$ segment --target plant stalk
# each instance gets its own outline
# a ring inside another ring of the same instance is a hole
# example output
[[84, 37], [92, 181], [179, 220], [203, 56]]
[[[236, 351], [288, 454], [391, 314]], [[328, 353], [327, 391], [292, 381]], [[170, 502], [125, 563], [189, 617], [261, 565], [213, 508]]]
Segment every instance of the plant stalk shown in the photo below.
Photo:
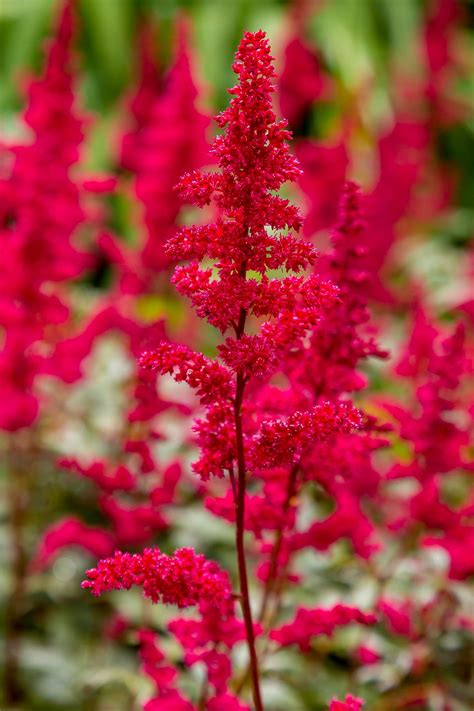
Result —
[[246, 632], [255, 707], [255, 711], [264, 711], [260, 688], [258, 661], [255, 645], [255, 636], [250, 601], [244, 541], [244, 536], [246, 480], [246, 472], [241, 409], [245, 385], [244, 377], [240, 372], [237, 377], [234, 407], [238, 472], [237, 487], [236, 516], [236, 544], [238, 564], [240, 595], [240, 599]]

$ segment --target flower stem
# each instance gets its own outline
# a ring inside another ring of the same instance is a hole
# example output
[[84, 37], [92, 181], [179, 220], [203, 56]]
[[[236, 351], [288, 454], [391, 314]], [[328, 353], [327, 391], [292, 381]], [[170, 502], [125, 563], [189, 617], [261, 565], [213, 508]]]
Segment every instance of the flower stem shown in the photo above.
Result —
[[264, 711], [260, 688], [258, 661], [255, 645], [255, 639], [248, 584], [248, 580], [244, 542], [245, 501], [246, 487], [246, 472], [241, 409], [245, 385], [244, 377], [240, 372], [237, 376], [235, 401], [234, 405], [236, 440], [238, 473], [236, 511], [236, 542], [241, 600], [241, 604], [244, 620], [250, 663], [255, 711]]
[[[266, 620], [269, 604], [273, 595], [281, 593], [281, 588], [277, 589], [278, 562], [283, 541], [284, 534], [286, 530], [286, 517], [290, 507], [292, 498], [296, 495], [296, 489], [297, 477], [299, 469], [299, 461], [293, 465], [289, 475], [286, 496], [282, 508], [284, 521], [277, 532], [271, 556], [268, 575], [260, 609], [258, 616], [258, 621], [263, 624]], [[250, 664], [235, 685], [235, 693], [238, 694], [248, 681], [251, 671]], [[267, 655], [268, 649], [268, 638], [267, 636], [266, 644], [260, 655], [261, 663]], [[279, 610], [277, 608], [270, 617], [275, 618]], [[265, 626], [265, 631], [268, 632], [270, 625], [268, 622]]]
[[[249, 654], [249, 662], [252, 680], [255, 711], [264, 711], [260, 688], [258, 660], [255, 645], [255, 637], [250, 600], [244, 542], [245, 520], [246, 469], [242, 419], [242, 405], [246, 381], [242, 373], [238, 373], [236, 379], [236, 390], [234, 404], [234, 413], [236, 440], [237, 462], [236, 531], [235, 529], [240, 593], [240, 599], [246, 632], [247, 643]], [[241, 308], [238, 324], [236, 330], [236, 338], [240, 339], [244, 333], [247, 314], [245, 309]], [[245, 260], [241, 266], [239, 272], [241, 278], [245, 279], [247, 265]]]

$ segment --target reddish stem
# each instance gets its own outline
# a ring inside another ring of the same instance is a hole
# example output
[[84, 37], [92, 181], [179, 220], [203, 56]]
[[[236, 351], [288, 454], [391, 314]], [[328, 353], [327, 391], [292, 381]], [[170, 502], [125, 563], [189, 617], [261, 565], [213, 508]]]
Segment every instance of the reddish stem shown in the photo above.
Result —
[[[242, 405], [246, 381], [242, 373], [238, 373], [236, 380], [236, 390], [234, 404], [234, 414], [236, 438], [237, 464], [236, 519], [236, 545], [238, 564], [240, 599], [245, 627], [253, 689], [253, 695], [255, 706], [255, 711], [264, 711], [260, 688], [258, 660], [255, 645], [255, 638], [249, 592], [244, 540], [245, 524], [246, 467], [242, 420]], [[236, 331], [236, 338], [240, 339], [244, 333], [247, 314], [245, 309], [241, 307]], [[245, 260], [240, 266], [239, 275], [243, 280], [246, 276], [247, 264]], [[235, 480], [232, 479], [233, 488], [235, 493]]]
[[[299, 463], [295, 463], [290, 471], [287, 486], [287, 490], [285, 500], [283, 506], [284, 522], [277, 532], [270, 561], [270, 568], [258, 617], [258, 621], [262, 623], [265, 619], [270, 601], [274, 593], [281, 594], [281, 587], [275, 591], [275, 586], [277, 581], [278, 561], [281, 549], [284, 534], [286, 530], [286, 517], [293, 497], [296, 493], [296, 486]], [[239, 693], [246, 683], [249, 677], [251, 670], [249, 665], [235, 687], [235, 692]], [[261, 654], [261, 661], [265, 657], [268, 650], [268, 643]], [[274, 613], [273, 617], [277, 616]]]
[[249, 592], [244, 541], [245, 502], [246, 486], [246, 472], [241, 409], [245, 385], [244, 377], [240, 372], [237, 376], [234, 407], [238, 473], [236, 511], [236, 543], [238, 563], [240, 594], [240, 600], [243, 614], [249, 653], [255, 711], [264, 711], [260, 689], [258, 661], [255, 646], [255, 639]]

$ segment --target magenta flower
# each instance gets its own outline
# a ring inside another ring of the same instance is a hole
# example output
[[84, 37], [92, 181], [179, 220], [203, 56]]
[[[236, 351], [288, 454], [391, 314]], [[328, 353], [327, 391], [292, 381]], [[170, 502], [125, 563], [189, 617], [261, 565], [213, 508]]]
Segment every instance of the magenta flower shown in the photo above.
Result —
[[145, 549], [142, 554], [134, 554], [115, 552], [114, 557], [100, 561], [97, 567], [87, 571], [88, 580], [82, 582], [82, 587], [90, 589], [94, 595], [100, 595], [106, 591], [129, 588], [136, 585], [142, 587], [145, 596], [151, 599], [153, 603], [175, 604], [182, 608], [197, 604], [202, 601], [212, 603], [218, 606], [225, 603], [230, 597], [231, 593], [228, 576], [214, 562], [206, 560], [203, 555], [197, 555], [191, 548], [183, 548], [170, 555], [163, 554], [157, 549]]

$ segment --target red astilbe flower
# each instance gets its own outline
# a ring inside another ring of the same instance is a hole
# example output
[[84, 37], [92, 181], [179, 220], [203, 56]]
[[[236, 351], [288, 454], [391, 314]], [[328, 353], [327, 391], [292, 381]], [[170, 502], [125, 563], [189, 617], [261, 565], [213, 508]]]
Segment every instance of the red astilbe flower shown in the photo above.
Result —
[[110, 493], [118, 491], [129, 491], [134, 488], [135, 480], [134, 475], [123, 465], [118, 465], [113, 471], [107, 471], [106, 462], [99, 460], [93, 461], [92, 463], [85, 465], [75, 459], [64, 458], [59, 460], [58, 464], [63, 468], [79, 474], [93, 481], [104, 491]]
[[[140, 656], [144, 673], [152, 680], [156, 688], [156, 695], [145, 703], [143, 711], [195, 711], [196, 707], [188, 701], [176, 687], [176, 682], [178, 674], [176, 667], [170, 665], [166, 660], [166, 656], [159, 644], [158, 635], [151, 631], [145, 629], [139, 631]], [[221, 691], [215, 696], [206, 699], [205, 707], [206, 711], [250, 711], [248, 706], [239, 702], [237, 698], [226, 691]], [[230, 663], [228, 656], [220, 652], [207, 652], [204, 660], [208, 669], [210, 683], [214, 685], [222, 675], [222, 670], [227, 668]], [[203, 660], [196, 658], [192, 660], [188, 659], [185, 663], [190, 664]], [[169, 627], [172, 633], [173, 622]], [[194, 622], [187, 620], [188, 624]]]
[[[289, 137], [285, 121], [277, 122], [272, 111], [270, 95], [273, 90], [271, 79], [275, 76], [267, 40], [263, 32], [246, 33], [239, 47], [233, 69], [239, 76], [240, 83], [229, 91], [233, 97], [229, 107], [217, 118], [218, 124], [227, 131], [215, 139], [213, 151], [222, 172], [209, 174], [192, 173], [183, 178], [180, 185], [183, 196], [200, 205], [208, 204], [213, 194], [225, 217], [220, 224], [223, 239], [233, 245], [241, 259], [255, 258], [254, 269], [265, 272], [262, 255], [265, 251], [275, 252], [279, 245], [266, 236], [265, 224], [281, 229], [285, 226], [296, 227], [300, 226], [300, 217], [295, 207], [270, 192], [278, 189], [283, 182], [294, 180], [299, 174], [296, 159], [290, 155], [286, 142]], [[235, 255], [226, 261], [223, 254], [219, 266], [222, 278], [229, 279], [235, 268]], [[216, 228], [212, 226], [209, 231], [209, 239]]]
[[54, 164], [47, 164], [52, 169], [57, 164], [63, 167], [72, 165], [78, 158], [78, 149], [83, 137], [83, 127], [84, 121], [73, 113], [74, 97], [73, 77], [71, 69], [72, 61], [71, 52], [75, 29], [75, 22], [73, 8], [73, 0], [66, 0], [60, 18], [56, 35], [48, 50], [43, 76], [31, 82], [28, 88], [28, 105], [24, 115], [24, 121], [31, 129], [41, 144], [41, 149], [55, 157]]
[[[180, 197], [174, 189], [177, 182], [185, 171], [197, 168], [204, 164], [208, 157], [206, 134], [209, 119], [196, 107], [197, 89], [192, 74], [192, 65], [185, 24], [181, 21], [177, 28], [178, 37], [176, 55], [173, 66], [163, 78], [161, 88], [151, 100], [151, 87], [146, 92], [147, 102], [142, 124], [131, 139], [126, 135], [126, 148], [127, 164], [131, 165], [135, 174], [135, 193], [144, 210], [143, 217], [146, 230], [146, 240], [139, 255], [138, 276], [144, 282], [142, 288], [146, 288], [153, 277], [153, 273], [167, 268], [175, 260], [163, 250], [163, 246], [177, 229], [177, 220], [181, 205]], [[124, 267], [134, 270], [133, 265], [129, 264]]]
[[323, 520], [312, 523], [306, 531], [294, 533], [288, 536], [291, 548], [296, 551], [310, 546], [318, 550], [325, 551], [342, 538], [346, 538], [350, 540], [355, 551], [361, 558], [369, 558], [378, 548], [375, 536], [374, 525], [367, 517], [362, 510], [359, 501], [346, 490], [344, 486], [340, 486], [336, 496], [337, 509]]
[[[291, 437], [298, 454], [337, 432], [348, 432], [362, 423], [358, 411], [348, 403], [325, 403], [299, 411], [290, 400], [280, 417], [263, 394], [270, 378], [280, 372], [289, 350], [299, 346], [314, 329], [337, 297], [337, 289], [315, 275], [304, 272], [315, 263], [316, 253], [313, 245], [298, 241], [292, 231], [301, 228], [301, 218], [297, 209], [276, 193], [284, 182], [295, 180], [300, 172], [295, 158], [288, 152], [286, 122], [275, 120], [271, 98], [274, 73], [269, 45], [264, 32], [246, 33], [237, 52], [233, 68], [240, 81], [230, 92], [233, 99], [216, 121], [225, 131], [215, 139], [212, 150], [218, 165], [217, 172], [190, 172], [183, 177], [178, 187], [184, 198], [201, 207], [214, 202], [218, 214], [213, 224], [184, 228], [167, 243], [171, 258], [193, 259], [190, 264], [176, 268], [174, 282], [180, 292], [190, 298], [198, 313], [226, 336], [214, 360], [186, 347], [165, 342], [141, 355], [140, 364], [147, 370], [169, 375], [194, 387], [207, 414], [194, 425], [201, 456], [193, 468], [203, 480], [230, 475], [236, 515], [236, 535], [240, 585], [245, 634], [249, 650], [256, 711], [263, 709], [259, 688], [254, 628], [249, 599], [244, 542], [247, 475], [274, 466], [272, 450], [285, 451]], [[216, 694], [226, 693], [224, 685], [229, 669], [222, 661], [219, 650], [207, 647], [193, 651], [188, 662], [203, 661], [214, 675]], [[104, 585], [99, 570], [88, 585], [94, 586], [96, 577], [99, 591], [108, 587], [127, 587], [135, 578], [113, 579]], [[294, 272], [275, 279], [268, 270]], [[204, 269], [200, 263], [205, 257], [212, 262]]]
[[[239, 84], [229, 91], [233, 97], [229, 106], [217, 119], [224, 132], [215, 139], [212, 150], [220, 171], [212, 173], [193, 172], [184, 176], [179, 187], [184, 197], [200, 207], [214, 202], [219, 211], [217, 220], [211, 225], [183, 229], [167, 245], [173, 257], [195, 258], [193, 262], [176, 270], [174, 282], [180, 292], [190, 298], [198, 313], [228, 337], [218, 348], [222, 365], [178, 347], [174, 357], [167, 343], [142, 358], [142, 364], [164, 373], [169, 372], [195, 386], [207, 411], [206, 417], [195, 424], [202, 457], [193, 468], [204, 479], [238, 471], [238, 480], [232, 487], [236, 508], [237, 545], [244, 617], [251, 661], [256, 709], [262, 708], [258, 687], [258, 673], [253, 640], [254, 634], [248, 597], [242, 535], [245, 523], [246, 469], [268, 465], [273, 446], [285, 451], [290, 431], [299, 432], [297, 447], [302, 451], [313, 438], [323, 439], [331, 432], [350, 428], [357, 424], [357, 415], [349, 405], [337, 412], [331, 406], [310, 412], [292, 413], [287, 421], [272, 420], [259, 410], [258, 398], [254, 399], [255, 407], [243, 398], [246, 386], [257, 392], [278, 368], [285, 354], [314, 328], [336, 296], [336, 290], [313, 275], [271, 279], [268, 269], [281, 269], [301, 273], [315, 262], [316, 253], [312, 245], [297, 241], [291, 231], [300, 229], [301, 218], [297, 209], [275, 193], [284, 182], [297, 179], [299, 172], [296, 160], [288, 151], [286, 121], [276, 121], [271, 104], [273, 69], [268, 42], [263, 32], [245, 34], [237, 53], [233, 68], [239, 77]], [[202, 269], [198, 263], [206, 257], [214, 260], [214, 268]], [[257, 275], [250, 278], [249, 269]], [[252, 325], [253, 333], [245, 332]]]
[[195, 389], [202, 402], [207, 403], [215, 398], [229, 399], [233, 393], [232, 383], [230, 375], [223, 366], [199, 353], [194, 352], [189, 347], [168, 343], [163, 343], [158, 351], [150, 353], [145, 351], [140, 357], [139, 362], [142, 367], [157, 370], [164, 374], [171, 374], [177, 382], [183, 381]]
[[139, 651], [143, 672], [154, 682], [156, 689], [156, 695], [145, 703], [143, 711], [194, 711], [195, 707], [175, 688], [176, 678], [178, 674], [176, 668], [166, 661], [166, 656], [159, 645], [158, 636], [151, 630], [143, 629], [138, 631]]
[[59, 551], [66, 547], [76, 546], [96, 557], [110, 555], [114, 548], [114, 539], [109, 533], [99, 528], [88, 526], [75, 517], [69, 517], [54, 524], [44, 533], [33, 563], [33, 568], [38, 570], [46, 568], [54, 559]]
[[408, 463], [395, 463], [388, 472], [389, 479], [411, 478], [420, 484], [411, 495], [392, 498], [397, 516], [388, 523], [392, 529], [411, 535], [412, 531], [416, 532], [422, 545], [444, 547], [450, 558], [449, 577], [462, 580], [472, 574], [473, 565], [467, 542], [473, 539], [472, 511], [464, 500], [454, 509], [442, 500], [443, 484], [454, 473], [472, 471], [474, 467], [469, 452], [472, 441], [472, 406], [469, 395], [472, 388], [472, 361], [471, 346], [463, 324], [457, 324], [450, 334], [435, 323], [421, 303], [417, 302], [414, 315], [413, 329], [396, 369], [412, 388], [412, 397], [407, 406], [394, 401], [384, 402], [383, 406], [397, 422], [401, 438], [409, 443], [412, 455]]
[[6, 332], [0, 359], [0, 380], [4, 394], [0, 416], [0, 427], [12, 431], [32, 424], [38, 413], [38, 401], [34, 391], [35, 376], [44, 366], [44, 359], [36, 356], [33, 350], [58, 326], [67, 320], [69, 311], [65, 291], [60, 284], [80, 275], [87, 263], [85, 255], [79, 252], [73, 241], [75, 230], [84, 218], [78, 187], [71, 177], [71, 167], [77, 159], [82, 136], [82, 122], [73, 111], [73, 79], [71, 69], [71, 48], [74, 25], [71, 5], [68, 1], [61, 16], [57, 34], [49, 48], [43, 76], [31, 83], [28, 89], [29, 103], [24, 118], [33, 133], [32, 142], [7, 148], [2, 159], [2, 169], [0, 177], [0, 237], [4, 247], [0, 269], [0, 322]]
[[332, 636], [335, 630], [339, 627], [355, 623], [366, 625], [371, 625], [376, 622], [376, 618], [373, 614], [361, 612], [358, 608], [343, 605], [337, 605], [329, 609], [320, 608], [312, 609], [298, 608], [294, 620], [271, 632], [270, 637], [282, 646], [298, 645], [302, 651], [309, 651], [312, 638], [321, 635]]
[[130, 127], [122, 138], [120, 163], [124, 168], [133, 172], [138, 171], [138, 160], [140, 152], [140, 143], [144, 132], [151, 122], [153, 107], [163, 88], [162, 76], [154, 56], [154, 45], [155, 35], [148, 25], [144, 25], [139, 29], [138, 42], [138, 57], [139, 71], [138, 86], [129, 103], [129, 121]]
[[[322, 275], [330, 277], [339, 287], [339, 298], [326, 308], [320, 323], [307, 338], [286, 354], [283, 369], [290, 386], [283, 393], [306, 413], [341, 413], [346, 425], [335, 429], [327, 428], [326, 436], [308, 437], [301, 448], [298, 430], [285, 432], [283, 419], [271, 426], [287, 435], [286, 446], [279, 447], [270, 437], [268, 445], [268, 461], [275, 465], [288, 465], [286, 471], [279, 473], [272, 488], [269, 479], [265, 478], [264, 490], [268, 501], [272, 502], [275, 510], [271, 519], [262, 508], [260, 530], [272, 531], [275, 518], [281, 521], [273, 538], [265, 538], [260, 547], [263, 559], [258, 572], [265, 585], [259, 616], [273, 641], [283, 645], [285, 637], [273, 636], [274, 615], [283, 607], [283, 596], [300, 577], [293, 572], [297, 551], [309, 548], [325, 552], [342, 539], [348, 539], [356, 555], [364, 560], [369, 558], [380, 548], [378, 532], [365, 509], [361, 496], [373, 496], [379, 487], [380, 475], [371, 460], [372, 453], [388, 443], [377, 434], [381, 428], [374, 419], [354, 409], [349, 402], [339, 400], [352, 390], [361, 389], [365, 383], [355, 369], [369, 357], [386, 355], [376, 345], [368, 323], [369, 317], [366, 303], [360, 292], [360, 282], [366, 277], [360, 265], [362, 221], [360, 214], [357, 185], [348, 183], [342, 196], [339, 222], [333, 232], [333, 249], [327, 256], [321, 257], [316, 266]], [[335, 505], [333, 513], [302, 527], [298, 526], [301, 507], [311, 501], [305, 494], [305, 483], [316, 482]], [[269, 388], [266, 397], [285, 414], [285, 403], [277, 399], [276, 388]], [[350, 623], [350, 619], [342, 614], [338, 622], [342, 626]], [[313, 625], [314, 635], [323, 634], [323, 628]], [[261, 536], [260, 531], [249, 522], [249, 528]], [[259, 461], [260, 471], [264, 471], [264, 463]], [[305, 432], [311, 433], [311, 426], [305, 426]], [[260, 428], [264, 433], [266, 427], [265, 421]]]
[[363, 260], [364, 266], [370, 274], [370, 278], [363, 287], [366, 293], [372, 298], [384, 303], [393, 303], [395, 296], [388, 290], [383, 282], [382, 271], [390, 261], [390, 253], [399, 233], [398, 222], [412, 210], [415, 200], [415, 191], [422, 177], [427, 160], [429, 145], [429, 130], [417, 117], [412, 117], [410, 112], [401, 112], [391, 129], [379, 137], [378, 145], [378, 157], [379, 169], [376, 183], [364, 202], [367, 219], [367, 227], [364, 237], [365, 254]]
[[342, 191], [349, 165], [349, 157], [348, 152], [342, 139], [321, 142], [306, 139], [298, 142], [296, 149], [296, 154], [303, 170], [299, 182], [300, 187], [306, 198], [307, 202], [303, 229], [305, 236], [309, 237], [323, 229], [330, 229], [337, 219], [339, 197]]
[[317, 53], [303, 41], [297, 34], [291, 38], [286, 45], [284, 53], [284, 64], [279, 83], [279, 90], [281, 113], [288, 121], [289, 125], [294, 132], [303, 127], [311, 108], [315, 101], [328, 94], [330, 83], [321, 66], [321, 60]]
[[[470, 430], [462, 421], [469, 422], [468, 414], [469, 402], [463, 394], [463, 387], [468, 387], [472, 378], [471, 358], [464, 325], [459, 323], [449, 335], [432, 320], [423, 306], [419, 302], [415, 308], [413, 329], [406, 348], [396, 368], [397, 373], [410, 381], [413, 388], [413, 404], [409, 407], [404, 407], [393, 401], [383, 403], [388, 412], [399, 422], [401, 437], [412, 443], [414, 458], [408, 465], [395, 464], [388, 476], [394, 478], [410, 476], [428, 484], [433, 476], [448, 473], [457, 468], [470, 468], [471, 464], [465, 455], [470, 442]], [[459, 416], [453, 419], [452, 414], [457, 412]]]
[[363, 700], [357, 697], [351, 695], [347, 695], [344, 701], [333, 699], [330, 704], [329, 711], [360, 711], [364, 704]]
[[82, 582], [82, 587], [89, 589], [95, 596], [111, 590], [128, 589], [135, 585], [142, 587], [144, 595], [154, 603], [175, 604], [180, 607], [186, 607], [194, 605], [201, 601], [206, 601], [218, 606], [224, 604], [231, 596], [230, 582], [228, 576], [215, 562], [207, 560], [203, 555], [199, 555], [189, 548], [181, 548], [171, 555], [164, 554], [158, 549], [145, 549], [142, 554], [130, 554], [117, 551], [112, 558], [101, 560], [97, 567], [87, 571], [88, 580]]
[[[346, 426], [334, 429], [328, 427], [324, 436], [311, 437], [313, 430], [309, 422], [298, 432], [298, 418], [292, 428], [292, 415], [289, 419], [290, 428], [285, 429], [284, 420], [270, 425], [281, 437], [273, 442], [271, 436], [265, 448], [268, 452], [268, 462], [273, 464], [291, 462], [293, 466], [281, 480], [287, 494], [274, 505], [292, 514], [285, 527], [286, 542], [281, 534], [277, 534], [275, 545], [270, 547], [271, 561], [266, 587], [273, 588], [272, 578], [287, 578], [291, 552], [309, 546], [319, 550], [326, 550], [342, 538], [349, 538], [359, 557], [368, 558], [377, 548], [373, 525], [361, 508], [360, 495], [374, 495], [378, 487], [380, 476], [371, 462], [372, 453], [388, 443], [376, 433], [380, 428], [373, 419], [353, 410], [349, 403], [339, 401], [346, 393], [363, 387], [364, 381], [355, 369], [370, 357], [386, 357], [377, 345], [370, 330], [368, 308], [359, 286], [368, 278], [360, 263], [363, 255], [362, 236], [364, 225], [361, 215], [358, 186], [347, 182], [341, 197], [339, 219], [332, 235], [333, 249], [318, 260], [319, 271], [336, 283], [339, 289], [339, 298], [326, 308], [321, 323], [299, 347], [293, 347], [285, 359], [285, 373], [292, 387], [285, 394], [294, 398], [300, 408], [307, 408], [301, 423], [313, 412], [320, 428], [326, 416], [328, 423], [341, 412]], [[304, 481], [316, 481], [336, 503], [336, 510], [326, 519], [312, 523], [306, 531], [293, 532], [298, 507], [290, 504]], [[256, 447], [257, 454], [265, 443], [265, 437], [261, 434]], [[275, 392], [270, 390], [269, 398], [275, 403]], [[264, 422], [261, 427], [264, 436], [267, 426]], [[306, 440], [306, 446], [301, 447], [299, 439]]]
[[456, 76], [459, 72], [459, 61], [456, 54], [456, 32], [463, 14], [462, 4], [457, 0], [431, 0], [426, 7], [426, 17], [423, 35], [427, 75], [426, 84], [424, 88], [430, 111], [429, 121], [432, 125], [442, 127], [453, 123], [466, 114], [467, 106], [462, 106], [459, 99], [452, 97]]
[[403, 602], [381, 598], [378, 603], [378, 610], [385, 620], [387, 626], [394, 634], [406, 637], [413, 640], [419, 638], [419, 632], [416, 628], [414, 622], [414, 606], [412, 601], [408, 600]]
[[[170, 366], [173, 358], [168, 344], [142, 357], [142, 364], [164, 373], [174, 371], [177, 378], [198, 387], [198, 393], [208, 408], [207, 418], [197, 424], [198, 440], [205, 455], [194, 468], [205, 478], [214, 475], [221, 476], [236, 463], [236, 453], [231, 444], [234, 437], [233, 388], [230, 384], [237, 373], [245, 380], [268, 377], [277, 367], [282, 355], [316, 325], [322, 314], [335, 297], [335, 288], [313, 276], [301, 277], [289, 276], [279, 280], [269, 278], [266, 270], [281, 268], [297, 272], [314, 263], [315, 249], [283, 230], [299, 228], [301, 221], [298, 211], [287, 201], [273, 194], [283, 182], [295, 179], [299, 174], [295, 158], [289, 154], [285, 141], [289, 136], [284, 121], [275, 121], [270, 102], [271, 79], [274, 75], [267, 43], [263, 33], [246, 34], [237, 54], [234, 69], [240, 78], [240, 85], [231, 90], [233, 98], [228, 109], [218, 117], [218, 124], [227, 131], [216, 138], [212, 151], [220, 167], [220, 172], [186, 174], [180, 184], [182, 195], [201, 207], [214, 199], [220, 211], [219, 219], [211, 225], [183, 228], [167, 245], [173, 257], [196, 258], [194, 262], [176, 269], [174, 281], [179, 291], [190, 298], [198, 313], [223, 333], [233, 329], [236, 336], [229, 336], [218, 349], [225, 366], [204, 362], [203, 357], [182, 352], [181, 345], [175, 352], [176, 366]], [[270, 317], [255, 334], [243, 334], [244, 321], [251, 317]], [[206, 256], [215, 260], [215, 270], [200, 268], [199, 263]], [[251, 269], [259, 274], [260, 278], [249, 278], [246, 272]], [[195, 373], [196, 365], [200, 368], [199, 385]], [[333, 413], [332, 422], [337, 429], [337, 416]], [[309, 419], [310, 413], [298, 416]], [[247, 439], [249, 450], [252, 440]]]
[[[227, 693], [232, 673], [231, 651], [235, 645], [245, 639], [246, 635], [244, 623], [236, 618], [234, 601], [230, 599], [219, 607], [205, 602], [199, 603], [199, 611], [200, 619], [196, 620], [177, 618], [169, 623], [168, 628], [180, 644], [185, 652], [183, 661], [189, 667], [202, 662], [207, 670], [209, 684], [213, 687], [217, 696]], [[255, 633], [260, 631], [256, 626]]]
[[263, 468], [275, 466], [281, 464], [299, 462], [306, 449], [316, 441], [324, 441], [336, 432], [350, 432], [361, 425], [362, 421], [360, 413], [348, 403], [341, 402], [337, 403], [325, 402], [305, 412], [295, 412], [285, 421], [274, 420], [262, 423], [252, 456], [252, 461], [258, 466]]
[[313, 361], [310, 368], [299, 352], [294, 357], [292, 378], [297, 377], [305, 384], [309, 391], [318, 393], [323, 397], [335, 397], [341, 393], [359, 389], [364, 383], [356, 370], [358, 365], [370, 357], [384, 358], [388, 355], [376, 343], [368, 325], [370, 315], [361, 288], [370, 277], [363, 267], [365, 222], [362, 218], [359, 189], [355, 183], [347, 182], [344, 187], [340, 202], [339, 219], [332, 233], [332, 250], [321, 262], [321, 271], [339, 287], [339, 299], [326, 311], [322, 327], [314, 331], [308, 355]]

